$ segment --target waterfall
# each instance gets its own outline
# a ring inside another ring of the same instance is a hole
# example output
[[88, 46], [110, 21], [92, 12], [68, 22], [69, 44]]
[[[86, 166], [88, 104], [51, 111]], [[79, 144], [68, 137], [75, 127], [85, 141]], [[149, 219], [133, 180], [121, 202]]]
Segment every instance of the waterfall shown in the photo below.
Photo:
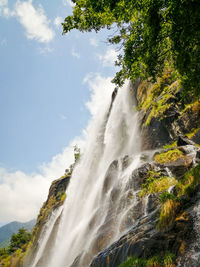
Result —
[[[62, 213], [56, 233], [55, 239], [49, 246], [47, 245], [49, 237], [53, 228], [52, 225], [57, 219], [53, 215], [48, 224], [51, 226], [47, 235], [43, 237], [34, 262], [29, 267], [61, 267], [78, 266], [83, 267], [88, 266], [91, 260], [97, 253], [116, 240], [133, 225], [136, 218], [138, 199], [138, 191], [134, 189], [132, 178], [133, 170], [137, 168], [140, 163], [140, 141], [138, 132], [137, 115], [135, 100], [135, 95], [136, 85], [131, 85], [127, 83], [124, 87], [119, 89], [111, 108], [110, 107], [110, 98], [104, 100], [104, 110], [98, 113], [89, 127], [88, 136], [84, 153], [74, 170], [66, 193], [67, 197], [63, 207]], [[62, 211], [59, 211], [57, 217]]]

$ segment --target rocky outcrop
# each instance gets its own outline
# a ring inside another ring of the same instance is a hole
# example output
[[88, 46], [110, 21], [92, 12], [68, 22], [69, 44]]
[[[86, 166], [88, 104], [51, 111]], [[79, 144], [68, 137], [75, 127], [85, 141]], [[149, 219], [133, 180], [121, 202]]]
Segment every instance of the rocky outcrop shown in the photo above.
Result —
[[173, 79], [173, 71], [170, 69], [165, 71], [162, 77], [154, 84], [146, 82], [142, 82], [137, 89], [136, 96], [140, 110], [139, 115], [143, 143], [142, 146], [143, 149], [152, 149], [159, 148], [167, 144], [177, 141], [177, 136], [181, 135], [184, 136], [186, 135], [199, 145], [200, 143], [200, 102], [198, 99], [194, 99], [189, 95], [183, 97], [182, 93], [182, 89], [179, 81]]
[[[109, 243], [113, 234], [108, 226], [110, 222], [109, 214], [105, 223], [99, 231], [97, 241], [93, 246], [93, 255], [103, 249], [90, 263], [90, 267], [117, 267], [124, 262], [123, 266], [145, 266], [125, 264], [128, 257], [146, 261], [154, 260], [155, 264], [150, 266], [175, 266], [196, 267], [200, 266], [200, 259], [199, 255], [200, 247], [200, 227], [198, 223], [200, 217], [200, 103], [197, 99], [193, 99], [189, 96], [182, 98], [182, 90], [179, 81], [174, 78], [173, 70], [166, 70], [162, 77], [155, 84], [137, 81], [130, 90], [135, 91], [139, 112], [139, 120], [142, 139], [142, 153], [140, 157], [141, 165], [131, 173], [131, 178], [126, 184], [126, 191], [120, 199], [120, 204], [131, 203], [132, 199], [132, 191], [136, 192], [135, 198], [136, 202], [131, 209], [130, 213], [122, 219], [122, 231], [129, 229], [121, 238], [105, 249]], [[38, 238], [51, 213], [62, 205], [65, 197], [64, 193], [71, 177], [67, 176], [54, 182], [50, 188], [49, 195], [40, 212], [34, 232], [30, 251], [27, 255], [29, 263], [37, 251]], [[116, 158], [109, 167], [102, 189], [104, 195], [108, 193], [110, 186], [115, 178], [114, 174], [119, 167], [119, 162]], [[72, 267], [88, 266], [91, 256], [83, 249], [73, 263]], [[112, 204], [110, 208], [110, 214], [112, 214], [121, 189], [116, 186], [111, 191]], [[130, 155], [120, 159], [120, 167], [122, 171], [129, 168]], [[159, 257], [163, 257], [168, 253], [173, 254], [168, 265], [155, 261]], [[59, 218], [47, 244], [54, 241], [54, 233], [59, 222]], [[113, 93], [108, 118], [117, 93], [117, 88]], [[41, 259], [41, 263], [46, 256], [45, 252]]]
[[[32, 261], [33, 263], [34, 258], [37, 253], [39, 246], [39, 238], [48, 220], [52, 213], [56, 210], [62, 205], [63, 205], [66, 195], [66, 189], [69, 184], [71, 176], [69, 173], [67, 173], [59, 179], [53, 181], [50, 187], [48, 197], [46, 201], [43, 205], [38, 216], [36, 224], [32, 232], [32, 236], [31, 241], [27, 250], [25, 260], [24, 258], [23, 266], [28, 266]], [[58, 226], [58, 222], [54, 224]], [[53, 235], [52, 238], [53, 240]], [[27, 264], [28, 261], [28, 265]]]
[[[176, 150], [180, 150], [183, 154], [171, 161], [167, 160], [161, 164], [156, 159], [156, 155], [164, 155], [167, 159], [167, 152], [172, 154], [173, 149], [160, 150], [153, 155], [154, 161], [149, 163], [145, 163], [133, 172], [132, 177], [132, 182], [137, 190], [141, 190], [139, 194], [142, 202], [143, 196], [141, 193], [147, 184], [151, 174], [151, 183], [154, 183], [154, 192], [147, 190], [151, 190], [149, 184], [146, 191], [148, 198], [146, 205], [146, 215], [142, 213], [140, 217], [136, 218], [136, 222], [131, 229], [117, 241], [96, 256], [90, 264], [90, 267], [114, 267], [118, 266], [122, 263], [129, 257], [148, 259], [156, 255], [161, 255], [168, 252], [174, 253], [176, 259], [175, 262], [177, 266], [180, 262], [182, 266], [200, 266], [192, 258], [194, 254], [189, 252], [191, 248], [191, 243], [196, 249], [195, 238], [197, 234], [195, 227], [195, 216], [200, 216], [194, 211], [200, 201], [200, 194], [197, 193], [200, 188], [199, 184], [200, 180], [200, 167], [198, 174], [198, 181], [191, 194], [189, 195], [178, 192], [180, 185], [184, 184], [184, 180], [196, 166], [199, 160], [198, 155], [199, 148], [191, 145], [187, 145], [176, 148]], [[173, 216], [173, 218], [169, 218], [165, 221], [166, 225], [159, 226], [162, 207], [169, 199], [173, 199], [178, 205], [170, 207], [173, 209], [177, 207], [172, 214], [166, 216]], [[160, 182], [162, 177], [172, 179], [172, 175], [176, 181], [173, 186], [164, 188]], [[156, 189], [156, 181], [159, 181], [160, 191]], [[194, 265], [187, 265], [184, 261], [193, 262]], [[163, 203], [160, 199], [166, 195], [166, 199]], [[182, 168], [181, 176], [179, 169]]]
[[[172, 70], [167, 70], [159, 80], [154, 84], [147, 82], [141, 82], [136, 92], [136, 97], [138, 105], [140, 127], [142, 138], [142, 151], [149, 150], [141, 155], [145, 163], [132, 173], [132, 187], [139, 191], [140, 205], [140, 210], [146, 210], [145, 214], [140, 211], [131, 229], [118, 240], [100, 253], [91, 261], [90, 267], [116, 267], [123, 263], [123, 266], [175, 266], [196, 267], [200, 266], [200, 259], [199, 255], [200, 247], [200, 228], [199, 224], [200, 216], [200, 129], [200, 103], [198, 99], [193, 99], [189, 96], [183, 98], [182, 93], [182, 89], [178, 81], [172, 78]], [[172, 256], [168, 265], [155, 260], [163, 256], [170, 252]], [[154, 265], [146, 265], [138, 264], [139, 260], [143, 260], [143, 262], [154, 262]], [[129, 257], [133, 257], [126, 262]], [[132, 263], [137, 261], [137, 265]]]

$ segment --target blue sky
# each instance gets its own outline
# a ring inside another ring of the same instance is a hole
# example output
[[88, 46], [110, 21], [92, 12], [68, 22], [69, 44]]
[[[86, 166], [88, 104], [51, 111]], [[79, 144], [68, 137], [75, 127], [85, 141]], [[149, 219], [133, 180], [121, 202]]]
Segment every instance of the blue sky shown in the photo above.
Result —
[[71, 14], [72, 9], [70, 0], [48, 1], [50, 0], [14, 1], [0, 0], [0, 90], [1, 94], [0, 101], [0, 149], [0, 223], [16, 220], [24, 221], [35, 217], [41, 204], [45, 199], [50, 182], [61, 175], [73, 158], [73, 146], [77, 143], [84, 144], [84, 133], [88, 123], [96, 110], [99, 100], [105, 92], [105, 86], [113, 90], [113, 85], [109, 82], [115, 73], [114, 64], [116, 57], [116, 51], [106, 43], [106, 30], [98, 34], [92, 33], [82, 33], [75, 31], [63, 36], [60, 24], [67, 15]]

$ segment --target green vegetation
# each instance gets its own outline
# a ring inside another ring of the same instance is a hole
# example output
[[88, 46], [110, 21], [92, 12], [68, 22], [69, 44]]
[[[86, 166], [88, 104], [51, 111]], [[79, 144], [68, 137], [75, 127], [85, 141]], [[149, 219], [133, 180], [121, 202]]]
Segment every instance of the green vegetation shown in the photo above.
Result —
[[181, 200], [180, 196], [184, 196], [188, 198], [192, 196], [195, 192], [197, 188], [200, 184], [200, 164], [188, 171], [180, 181], [175, 185], [176, 196], [172, 194], [167, 192], [163, 192], [160, 197], [160, 201], [162, 205], [161, 208], [160, 212], [158, 226], [157, 224], [158, 229], [163, 229], [161, 230], [167, 229], [176, 221], [174, 220], [178, 220], [177, 215], [179, 214], [178, 211], [179, 207], [180, 209]]
[[164, 118], [164, 114], [166, 110], [170, 108], [171, 104], [172, 104], [170, 100], [174, 98], [176, 93], [180, 88], [180, 82], [174, 80], [174, 74], [173, 76], [174, 71], [170, 68], [169, 67], [164, 70], [164, 72], [161, 78], [159, 78], [157, 82], [153, 85], [146, 83], [145, 82], [140, 85], [139, 91], [141, 91], [140, 95], [141, 94], [146, 92], [144, 91], [149, 91], [145, 98], [139, 95], [139, 99], [141, 99], [139, 109], [142, 109], [146, 111], [149, 109], [151, 109], [146, 120], [144, 124], [147, 125], [150, 123], [152, 118], [155, 117], [160, 119]]
[[65, 172], [64, 176], [60, 177], [63, 178], [64, 178], [68, 176], [72, 176], [71, 175], [75, 166], [75, 163], [76, 165], [79, 159], [81, 154], [80, 149], [76, 144], [74, 147], [74, 163], [70, 165], [68, 169], [65, 170]]
[[174, 149], [172, 150], [168, 150], [167, 152], [159, 153], [154, 156], [154, 160], [158, 163], [164, 163], [173, 162], [180, 158], [184, 158], [183, 152], [178, 149]]
[[186, 112], [199, 113], [200, 109], [200, 99], [197, 100], [189, 104], [185, 105], [185, 107], [182, 111], [182, 112], [181, 116], [182, 115]]
[[16, 263], [22, 260], [24, 256], [25, 252], [31, 237], [31, 234], [24, 228], [20, 228], [17, 233], [12, 235], [8, 248], [4, 248], [0, 249], [0, 265], [5, 267], [9, 267], [11, 266], [11, 262], [14, 263]]
[[74, 159], [76, 164], [79, 159], [80, 157], [80, 149], [76, 144], [74, 147]]
[[190, 139], [199, 131], [200, 131], [200, 128], [195, 128], [197, 129], [193, 128], [190, 132], [185, 135]]
[[125, 262], [120, 265], [120, 267], [175, 267], [175, 255], [169, 252], [167, 252], [164, 256], [156, 255], [149, 259], [144, 259], [133, 257], [129, 257]]
[[172, 177], [164, 176], [160, 176], [160, 172], [155, 172], [149, 171], [147, 175], [148, 177], [146, 181], [142, 186], [142, 189], [139, 195], [141, 197], [142, 197], [148, 194], [159, 193], [160, 193], [167, 190], [170, 186], [172, 186], [176, 184], [176, 179], [175, 179]]
[[177, 214], [177, 210], [180, 204], [179, 202], [171, 198], [169, 198], [162, 204], [159, 217], [159, 221], [157, 225], [157, 228], [161, 230], [166, 229], [168, 229], [174, 222]]
[[179, 197], [184, 195], [187, 197], [191, 196], [199, 185], [200, 183], [200, 164], [194, 168], [188, 171], [182, 179], [178, 182], [176, 186], [177, 194]]
[[31, 234], [24, 228], [20, 228], [22, 229], [19, 229], [18, 233], [12, 235], [11, 240], [10, 238], [9, 252], [12, 253], [19, 249], [23, 249], [21, 250], [25, 251], [26, 246], [30, 240], [31, 236]]
[[200, 35], [199, 20], [200, 6], [198, 0], [189, 1], [171, 0], [166, 1], [148, 0], [101, 0], [97, 1], [91, 0], [72, 0], [75, 4], [72, 15], [65, 18], [63, 25], [63, 32], [64, 34], [74, 29], [77, 29], [82, 32], [89, 32], [93, 30], [97, 32], [103, 28], [111, 29], [115, 27], [114, 33], [107, 41], [122, 48], [116, 64], [122, 68], [116, 75], [114, 82], [121, 86], [126, 78], [134, 80], [139, 77], [143, 79], [150, 79], [155, 80], [156, 76], [160, 76], [165, 68], [166, 61], [169, 61], [179, 72], [182, 82], [187, 89], [198, 94], [200, 88], [199, 84], [200, 64]]
[[177, 147], [177, 141], [174, 142], [170, 144], [165, 145], [164, 144], [163, 149], [168, 149]]
[[179, 201], [177, 197], [173, 194], [166, 191], [161, 194], [159, 199], [162, 204], [164, 204], [166, 201], [170, 199], [175, 201]]

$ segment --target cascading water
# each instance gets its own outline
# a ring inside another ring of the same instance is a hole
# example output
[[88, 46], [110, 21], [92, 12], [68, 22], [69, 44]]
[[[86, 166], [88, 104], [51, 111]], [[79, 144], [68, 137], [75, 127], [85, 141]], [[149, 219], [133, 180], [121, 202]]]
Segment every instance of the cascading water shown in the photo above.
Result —
[[[140, 163], [140, 141], [138, 131], [136, 106], [135, 105], [135, 91], [136, 84], [132, 86], [127, 84], [119, 90], [110, 110], [110, 99], [105, 99], [103, 112], [99, 112], [90, 126], [89, 130], [88, 139], [84, 153], [73, 172], [70, 184], [67, 190], [67, 198], [64, 205], [60, 222], [56, 234], [55, 240], [48, 246], [48, 240], [51, 235], [52, 224], [57, 220], [53, 217], [49, 223], [51, 226], [47, 236], [44, 235], [34, 261], [29, 267], [68, 267], [72, 265], [81, 267], [88, 266], [92, 258], [95, 255], [118, 238], [133, 225], [136, 217], [138, 200], [138, 192], [134, 190], [134, 186], [130, 186], [132, 182], [132, 171], [137, 168]], [[59, 211], [58, 216], [62, 213]]]

